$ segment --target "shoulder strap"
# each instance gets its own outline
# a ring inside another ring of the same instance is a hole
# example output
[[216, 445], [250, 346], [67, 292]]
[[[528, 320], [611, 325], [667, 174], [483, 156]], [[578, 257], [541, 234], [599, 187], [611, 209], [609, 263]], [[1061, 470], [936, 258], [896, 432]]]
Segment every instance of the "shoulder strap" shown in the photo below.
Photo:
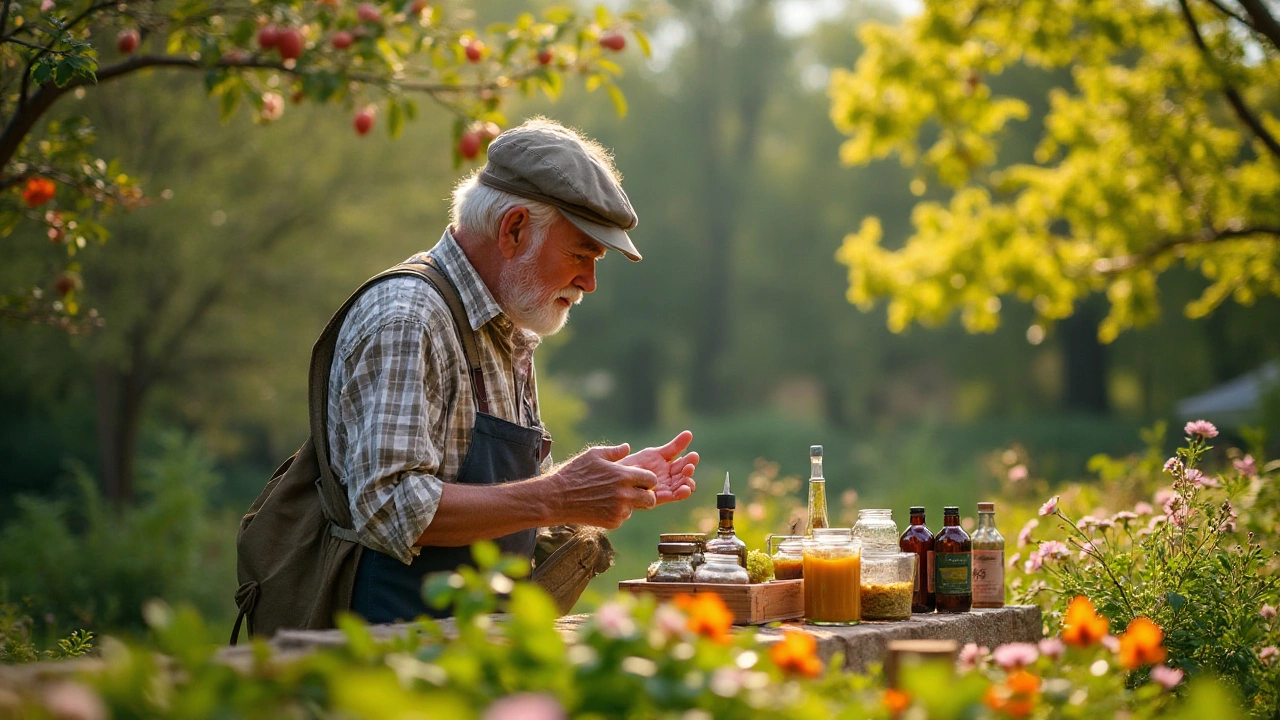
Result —
[[427, 263], [403, 263], [382, 272], [363, 283], [331, 317], [313, 348], [309, 376], [309, 411], [312, 440], [321, 474], [319, 486], [322, 510], [331, 523], [330, 530], [335, 537], [355, 542], [355, 535], [350, 529], [352, 522], [346, 493], [336, 480], [329, 458], [327, 423], [329, 376], [340, 328], [351, 308], [362, 294], [376, 284], [392, 277], [416, 277], [428, 282], [438, 290], [448, 306], [462, 343], [477, 403], [481, 412], [488, 413], [488, 405], [479, 358], [478, 346], [458, 293], [450, 280], [428, 259]]

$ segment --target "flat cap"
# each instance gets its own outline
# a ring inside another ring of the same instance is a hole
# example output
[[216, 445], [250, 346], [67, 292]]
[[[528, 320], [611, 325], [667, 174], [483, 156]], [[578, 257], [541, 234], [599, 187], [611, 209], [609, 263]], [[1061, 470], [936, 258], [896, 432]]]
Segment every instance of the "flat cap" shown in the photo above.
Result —
[[506, 131], [493, 140], [488, 148], [486, 165], [477, 178], [478, 182], [495, 189], [557, 207], [573, 225], [605, 246], [617, 250], [633, 261], [640, 261], [641, 257], [626, 232], [638, 226], [638, 217], [608, 163], [602, 148], [554, 122], [538, 119]]

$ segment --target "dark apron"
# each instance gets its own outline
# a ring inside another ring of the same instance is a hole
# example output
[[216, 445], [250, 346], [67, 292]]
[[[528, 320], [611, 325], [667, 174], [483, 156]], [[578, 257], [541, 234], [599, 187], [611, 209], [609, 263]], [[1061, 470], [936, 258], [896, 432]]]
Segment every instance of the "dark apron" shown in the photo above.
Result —
[[[408, 565], [391, 556], [367, 547], [363, 550], [354, 582], [351, 610], [372, 624], [408, 621], [420, 616], [449, 617], [451, 608], [439, 610], [428, 607], [423, 598], [423, 584], [427, 575], [437, 572], [451, 572], [462, 566], [474, 566], [471, 546], [453, 547], [424, 546], [417, 557]], [[468, 365], [472, 367], [473, 394], [478, 405], [470, 445], [454, 482], [475, 485], [492, 485], [528, 479], [537, 475], [542, 460], [550, 451], [550, 441], [541, 429], [524, 427], [488, 413], [488, 400], [477, 358], [467, 357]], [[536, 541], [536, 529], [531, 528], [495, 539], [502, 553], [532, 559]], [[471, 333], [451, 286], [439, 288], [451, 304], [456, 329], [463, 334]], [[464, 335], [464, 352], [471, 343], [471, 338]]]

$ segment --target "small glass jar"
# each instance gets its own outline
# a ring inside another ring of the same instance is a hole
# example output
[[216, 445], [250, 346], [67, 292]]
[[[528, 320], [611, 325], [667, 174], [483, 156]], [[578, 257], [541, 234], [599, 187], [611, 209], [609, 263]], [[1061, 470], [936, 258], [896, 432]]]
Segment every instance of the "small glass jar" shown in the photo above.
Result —
[[694, 571], [694, 581], [704, 583], [727, 584], [746, 584], [750, 581], [746, 568], [739, 565], [737, 554], [707, 553], [704, 556], [704, 562]]
[[790, 535], [769, 535], [766, 540], [766, 547], [773, 563], [775, 580], [797, 580], [803, 578], [803, 546], [804, 536]]
[[693, 582], [695, 570], [691, 561], [696, 549], [696, 545], [692, 543], [659, 543], [660, 560], [651, 565], [646, 578], [649, 582]]
[[864, 552], [861, 559], [861, 578], [860, 583], [861, 617], [865, 620], [908, 620], [912, 612], [912, 597], [915, 585], [917, 554], [908, 552]]
[[860, 540], [865, 551], [869, 552], [878, 551], [890, 552], [899, 550], [899, 531], [892, 517], [892, 511], [888, 509], [865, 509], [858, 512], [859, 516], [852, 530], [853, 537]]
[[690, 533], [661, 533], [659, 537], [659, 543], [693, 543], [696, 547], [695, 552], [693, 553], [691, 561], [695, 569], [703, 563], [703, 557], [705, 549], [706, 535], [703, 533], [692, 532]]
[[813, 537], [803, 542], [803, 593], [806, 622], [817, 625], [856, 625], [861, 617], [860, 600], [861, 544], [853, 538], [849, 529], [837, 528], [814, 529]]

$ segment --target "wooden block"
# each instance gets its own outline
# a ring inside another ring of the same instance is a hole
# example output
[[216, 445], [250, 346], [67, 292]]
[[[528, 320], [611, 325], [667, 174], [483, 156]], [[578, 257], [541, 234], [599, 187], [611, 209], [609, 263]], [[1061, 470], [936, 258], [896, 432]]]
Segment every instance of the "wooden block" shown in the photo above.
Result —
[[776, 621], [802, 618], [804, 611], [802, 588], [803, 580], [790, 580], [753, 584], [669, 583], [640, 580], [619, 581], [619, 590], [630, 592], [634, 594], [650, 594], [662, 601], [669, 601], [682, 594], [693, 595], [712, 593], [719, 595], [733, 614], [735, 625], [762, 624]]

